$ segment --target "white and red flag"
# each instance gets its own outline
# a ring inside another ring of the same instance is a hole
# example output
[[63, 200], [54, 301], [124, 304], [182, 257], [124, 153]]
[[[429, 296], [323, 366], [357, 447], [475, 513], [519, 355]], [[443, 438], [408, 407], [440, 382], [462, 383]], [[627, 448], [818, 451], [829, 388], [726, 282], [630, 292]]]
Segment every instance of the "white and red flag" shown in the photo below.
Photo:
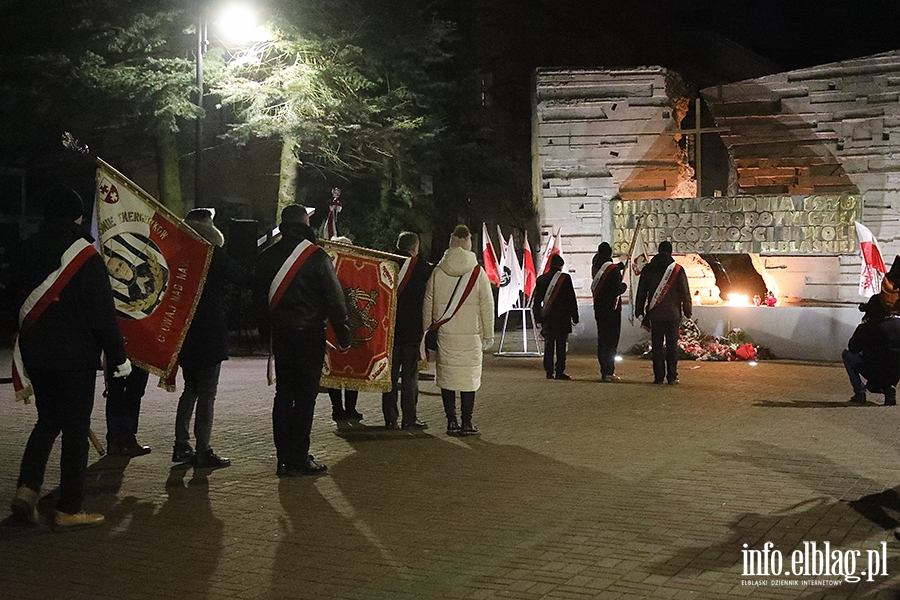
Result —
[[324, 228], [323, 236], [327, 241], [339, 235], [337, 224], [337, 215], [341, 212], [343, 204], [340, 200], [341, 190], [338, 188], [332, 188], [332, 199], [329, 204], [329, 211], [326, 217]]
[[489, 281], [496, 285], [500, 286], [499, 263], [487, 230], [485, 222], [483, 223], [482, 240], [482, 256], [484, 265], [484, 269]]
[[550, 265], [549, 264], [551, 255], [557, 254], [564, 258], [561, 246], [561, 229], [560, 227], [555, 235], [551, 234], [546, 248], [541, 259], [540, 273], [543, 274], [549, 272]]
[[119, 325], [125, 340], [126, 351], [132, 362], [170, 382], [177, 368], [177, 357], [201, 294], [212, 254], [212, 246], [144, 191], [99, 158], [96, 180], [95, 211], [102, 257], [109, 273]]
[[504, 257], [508, 250], [508, 244], [504, 238], [501, 228], [499, 224], [497, 224], [498, 237], [500, 241], [501, 250], [501, 254], [500, 261], [504, 260]]
[[521, 267], [515, 250], [512, 236], [510, 236], [501, 263], [501, 280], [497, 303], [497, 313], [499, 317], [517, 306], [519, 301], [519, 294], [523, 287], [523, 279], [521, 271]]
[[528, 240], [526, 230], [524, 243], [523, 262], [523, 290], [526, 298], [530, 298], [535, 287], [536, 283], [536, 276], [534, 258]]
[[857, 221], [855, 224], [861, 253], [863, 259], [859, 287], [859, 294], [867, 298], [881, 291], [881, 283], [887, 271], [877, 240], [869, 229]]
[[649, 261], [649, 255], [644, 244], [642, 230], [642, 224], [639, 219], [636, 224], [633, 238], [630, 247], [628, 257], [628, 264], [629, 282], [628, 286], [629, 298], [629, 322], [633, 324], [635, 307], [634, 300], [640, 277], [643, 268]]

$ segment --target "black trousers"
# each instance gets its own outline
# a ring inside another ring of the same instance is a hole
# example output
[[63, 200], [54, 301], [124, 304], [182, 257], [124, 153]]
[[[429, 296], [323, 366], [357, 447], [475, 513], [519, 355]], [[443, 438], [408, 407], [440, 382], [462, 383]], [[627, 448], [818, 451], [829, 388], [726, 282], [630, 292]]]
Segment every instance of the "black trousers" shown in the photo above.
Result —
[[620, 337], [621, 329], [621, 312], [607, 313], [595, 313], [595, 318], [597, 326], [597, 356], [601, 371], [601, 375], [606, 376], [613, 375], [615, 371], [615, 358]]
[[325, 330], [312, 332], [282, 329], [272, 329], [272, 344], [275, 361], [276, 387], [272, 416], [274, 441], [279, 464], [304, 465], [309, 453], [310, 435], [325, 352]]
[[131, 446], [137, 443], [136, 436], [139, 420], [141, 401], [145, 391], [149, 376], [148, 372], [135, 366], [127, 378], [113, 378], [114, 367], [110, 366], [107, 370], [106, 418], [107, 430], [106, 438], [108, 446]]
[[658, 382], [665, 380], [671, 382], [677, 380], [677, 362], [678, 342], [680, 321], [676, 320], [670, 321], [661, 321], [654, 319], [651, 323], [651, 339], [654, 380]]
[[554, 371], [554, 353], [555, 355], [555, 372], [557, 376], [561, 375], [565, 372], [566, 364], [567, 340], [569, 333], [564, 333], [560, 334], [549, 331], [545, 329], [543, 333], [545, 349], [544, 350], [543, 363], [544, 369], [547, 374], [552, 374]]
[[340, 411], [341, 410], [355, 410], [358, 400], [358, 390], [344, 390], [332, 388], [328, 388], [328, 393], [333, 409]]
[[[397, 404], [398, 392], [400, 397], [400, 408], [402, 412], [402, 424], [408, 425], [416, 422], [417, 416], [419, 346], [418, 342], [395, 344], [392, 359], [392, 390], [382, 394], [382, 405], [384, 418], [386, 423], [397, 422], [399, 416]], [[402, 384], [397, 385], [402, 379]]]
[[81, 511], [88, 458], [90, 419], [94, 401], [96, 370], [61, 371], [57, 370], [29, 369], [28, 373], [34, 389], [38, 419], [29, 437], [22, 459], [18, 484], [40, 493], [50, 452], [57, 437], [62, 433], [59, 497], [56, 509], [66, 513], [77, 513]]
[[[471, 424], [472, 416], [474, 411], [475, 395], [475, 391], [459, 392], [460, 398], [461, 417], [464, 424]], [[456, 391], [441, 388], [441, 394], [446, 416], [448, 420], [456, 421]]]

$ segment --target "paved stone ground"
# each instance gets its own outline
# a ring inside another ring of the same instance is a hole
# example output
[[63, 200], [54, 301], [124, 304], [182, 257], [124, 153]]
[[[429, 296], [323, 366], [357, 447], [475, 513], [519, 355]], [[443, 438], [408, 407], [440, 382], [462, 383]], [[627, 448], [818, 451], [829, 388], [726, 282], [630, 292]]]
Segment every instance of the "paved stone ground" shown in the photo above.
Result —
[[[234, 459], [233, 467], [212, 471], [173, 466], [169, 461], [177, 396], [153, 388], [144, 400], [140, 440], [155, 449], [151, 455], [131, 460], [92, 456], [86, 509], [104, 513], [108, 521], [100, 528], [67, 532], [0, 521], [0, 597], [17, 599], [298, 598], [387, 599], [469, 598], [563, 599], [720, 598], [894, 598], [900, 596], [900, 545], [890, 532], [900, 514], [899, 475], [900, 407], [882, 408], [880, 395], [866, 406], [848, 405], [849, 388], [840, 366], [787, 363], [681, 363], [681, 386], [652, 386], [649, 362], [628, 358], [619, 368], [623, 384], [599, 384], [594, 359], [583, 356], [571, 358], [572, 382], [546, 381], [538, 359], [488, 357], [476, 407], [477, 438], [451, 438], [444, 435], [439, 395], [432, 381], [421, 381], [420, 416], [433, 426], [421, 434], [383, 430], [379, 394], [360, 394], [360, 408], [367, 418], [358, 426], [336, 429], [324, 394], [320, 396], [311, 449], [330, 469], [320, 478], [276, 479], [270, 428], [271, 390], [263, 384], [264, 358], [234, 358], [223, 367], [214, 432], [215, 451]], [[773, 543], [791, 569], [790, 553], [806, 542], [830, 543], [847, 558], [861, 550], [855, 573], [867, 570], [867, 552], [885, 548], [887, 575], [851, 584], [840, 577], [744, 577], [742, 551]], [[0, 479], [9, 499], [35, 409], [12, 402], [11, 385], [0, 386]], [[49, 512], [58, 475], [58, 443], [50, 459], [42, 511]], [[104, 435], [101, 401], [94, 415], [95, 432]]]

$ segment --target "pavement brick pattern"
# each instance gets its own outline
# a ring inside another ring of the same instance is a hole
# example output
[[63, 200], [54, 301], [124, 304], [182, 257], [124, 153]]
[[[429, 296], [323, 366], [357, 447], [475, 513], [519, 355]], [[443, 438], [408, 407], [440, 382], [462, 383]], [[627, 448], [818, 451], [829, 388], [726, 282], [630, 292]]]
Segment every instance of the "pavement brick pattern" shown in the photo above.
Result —
[[[334, 598], [353, 600], [455, 598], [485, 599], [800, 598], [896, 598], [900, 589], [900, 545], [891, 534], [900, 514], [898, 454], [900, 407], [881, 407], [882, 397], [873, 395], [864, 407], [847, 403], [851, 392], [842, 367], [785, 362], [680, 364], [681, 386], [653, 386], [650, 362], [630, 357], [618, 367], [623, 383], [601, 385], [595, 359], [570, 357], [571, 382], [545, 380], [539, 359], [486, 357], [483, 388], [477, 394], [475, 421], [482, 435], [465, 438], [446, 437], [439, 393], [432, 381], [420, 381], [420, 416], [432, 426], [423, 432], [384, 430], [378, 394], [360, 394], [361, 424], [335, 426], [326, 395], [320, 394], [311, 451], [330, 468], [325, 476], [277, 479], [271, 433], [271, 388], [266, 387], [264, 358], [234, 358], [223, 365], [213, 436], [214, 451], [234, 460], [231, 468], [209, 471], [169, 463], [177, 395], [152, 388], [143, 402], [139, 440], [154, 447], [151, 455], [130, 460], [92, 455], [85, 509], [106, 514], [107, 522], [98, 528], [67, 532], [53, 531], [48, 525], [26, 526], [7, 518], [0, 522], [0, 597], [5, 599]], [[804, 541], [862, 553], [855, 573], [866, 569], [867, 551], [885, 548], [888, 575], [853, 583], [841, 577], [744, 577], [742, 548], [761, 549], [767, 541], [784, 555], [784, 567]], [[0, 386], [0, 476], [7, 501], [13, 493], [21, 453], [33, 422], [34, 407], [13, 403], [11, 385]], [[58, 475], [59, 442], [49, 461], [41, 511], [48, 516]], [[103, 437], [103, 401], [98, 392], [93, 429]]]

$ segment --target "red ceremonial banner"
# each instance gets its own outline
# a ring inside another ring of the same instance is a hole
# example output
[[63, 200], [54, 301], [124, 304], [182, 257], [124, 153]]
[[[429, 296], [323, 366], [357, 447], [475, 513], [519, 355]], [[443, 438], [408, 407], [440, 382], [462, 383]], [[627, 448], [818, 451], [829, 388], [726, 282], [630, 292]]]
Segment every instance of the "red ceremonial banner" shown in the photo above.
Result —
[[201, 293], [212, 254], [212, 247], [148, 194], [106, 163], [98, 159], [95, 211], [101, 253], [109, 273], [119, 325], [125, 340], [126, 352], [133, 362], [167, 381], [177, 368], [177, 357]]
[[348, 303], [352, 336], [351, 349], [345, 354], [336, 349], [337, 343], [333, 329], [329, 326], [327, 332], [328, 344], [321, 382], [322, 387], [386, 392], [391, 389], [391, 361], [393, 344], [399, 264], [405, 257], [339, 243], [320, 241], [319, 243], [331, 257]]

